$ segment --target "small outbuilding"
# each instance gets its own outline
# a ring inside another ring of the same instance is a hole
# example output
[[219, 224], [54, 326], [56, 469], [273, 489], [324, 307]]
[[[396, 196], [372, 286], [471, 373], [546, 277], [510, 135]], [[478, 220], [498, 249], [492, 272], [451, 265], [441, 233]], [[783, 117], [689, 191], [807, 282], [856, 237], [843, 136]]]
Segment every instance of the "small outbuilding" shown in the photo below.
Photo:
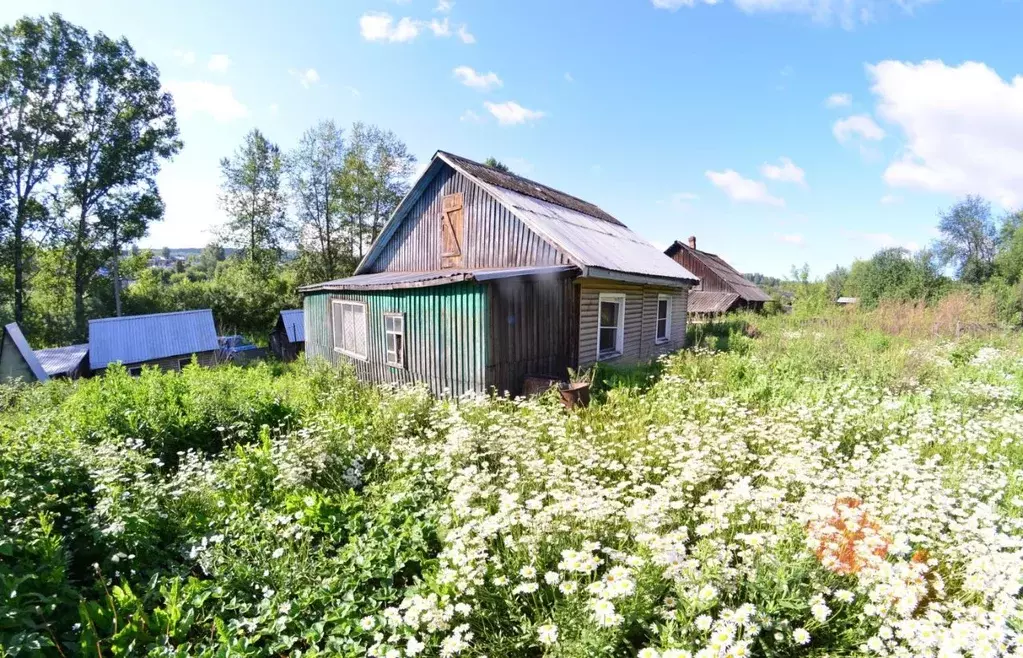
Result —
[[564, 379], [568, 368], [585, 369], [599, 362], [617, 365], [635, 364], [681, 348], [685, 342], [688, 292], [698, 278], [598, 206], [540, 183], [445, 152], [438, 152], [387, 223], [351, 277], [303, 287], [307, 357], [352, 364], [359, 378], [377, 382], [426, 382], [436, 394], [475, 391], [522, 392], [527, 375]]
[[718, 255], [696, 249], [696, 236], [691, 236], [687, 245], [677, 240], [664, 253], [697, 276], [700, 280], [690, 293], [688, 313], [691, 319], [708, 319], [737, 309], [762, 310], [764, 303], [772, 299], [767, 293], [746, 278]]
[[291, 361], [296, 359], [298, 355], [304, 351], [305, 343], [304, 310], [300, 309], [280, 311], [274, 330], [270, 335], [269, 340], [270, 351], [283, 361]]
[[859, 298], [853, 297], [844, 296], [839, 298], [835, 301], [839, 306], [843, 306], [845, 307], [857, 305], [859, 302]]
[[200, 365], [211, 366], [217, 362], [219, 344], [211, 309], [98, 319], [89, 321], [89, 359], [91, 370], [100, 375], [111, 363], [121, 363], [134, 375], [140, 374], [142, 366], [156, 366], [166, 370], [179, 370], [189, 364], [194, 356]]
[[88, 376], [90, 373], [88, 357], [88, 343], [36, 350], [35, 353], [47, 374], [51, 378], [66, 378], [75, 379]]
[[3, 334], [0, 338], [0, 383], [10, 383], [16, 381], [29, 382], [46, 382], [49, 378], [47, 374], [34, 351], [32, 350], [17, 323], [9, 323], [3, 329]]

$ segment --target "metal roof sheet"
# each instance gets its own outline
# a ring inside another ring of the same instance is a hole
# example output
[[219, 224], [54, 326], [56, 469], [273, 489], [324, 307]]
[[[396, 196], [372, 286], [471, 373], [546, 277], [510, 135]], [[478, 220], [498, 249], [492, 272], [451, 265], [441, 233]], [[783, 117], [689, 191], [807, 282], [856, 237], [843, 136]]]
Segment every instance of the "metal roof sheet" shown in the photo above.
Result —
[[88, 343], [67, 346], [36, 350], [35, 353], [46, 373], [51, 376], [64, 375], [70, 374], [79, 368], [82, 361], [88, 353]]
[[740, 300], [740, 295], [733, 292], [701, 291], [690, 291], [688, 298], [687, 313], [723, 313], [728, 311], [736, 301]]
[[304, 311], [301, 309], [293, 310], [282, 310], [280, 314], [281, 320], [284, 325], [288, 340], [293, 343], [305, 341], [304, 322]]
[[92, 369], [102, 368], [114, 362], [129, 364], [144, 362], [173, 356], [186, 355], [218, 349], [218, 341], [212, 313], [209, 309], [100, 319], [89, 321], [89, 349], [90, 365]]
[[48, 376], [35, 353], [31, 349], [19, 326], [15, 321], [6, 325], [4, 330], [11, 338], [22, 357], [37, 380], [44, 382], [48, 380]]
[[682, 249], [701, 262], [719, 277], [746, 301], [770, 301], [771, 297], [755, 284], [747, 279], [719, 256], [715, 254], [696, 249], [677, 240], [665, 253], [670, 257]]
[[321, 290], [382, 290], [446, 285], [466, 281], [485, 281], [508, 278], [530, 276], [540, 277], [549, 276], [558, 276], [579, 272], [575, 266], [550, 266], [482, 269], [471, 270], [465, 269], [450, 269], [421, 272], [399, 272], [389, 271], [367, 274], [362, 274], [333, 281], [302, 287], [300, 291], [309, 292]]

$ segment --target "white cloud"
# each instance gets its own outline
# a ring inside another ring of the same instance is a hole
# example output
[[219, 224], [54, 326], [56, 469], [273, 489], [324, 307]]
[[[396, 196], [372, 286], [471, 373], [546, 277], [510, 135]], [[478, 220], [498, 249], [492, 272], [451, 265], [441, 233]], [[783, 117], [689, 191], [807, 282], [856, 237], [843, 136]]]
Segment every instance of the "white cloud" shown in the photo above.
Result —
[[450, 13], [455, 3], [451, 0], [439, 0], [437, 5], [434, 11], [440, 13]]
[[186, 119], [198, 114], [206, 114], [219, 122], [227, 122], [247, 116], [249, 111], [246, 106], [236, 99], [230, 86], [200, 81], [169, 81], [163, 86], [174, 98], [178, 115]]
[[837, 108], [850, 106], [852, 102], [852, 96], [847, 93], [834, 93], [825, 100], [825, 106], [829, 108]]
[[687, 192], [673, 194], [670, 198], [669, 203], [670, 207], [677, 211], [685, 211], [691, 208], [691, 202], [699, 199], [698, 194]]
[[406, 42], [415, 39], [420, 31], [420, 23], [407, 17], [402, 18], [396, 23], [391, 15], [383, 12], [370, 12], [360, 17], [360, 32], [363, 38], [369, 41]]
[[279, 105], [276, 103], [274, 103], [269, 106], [268, 110], [271, 116], [277, 116], [279, 113]]
[[445, 38], [451, 35], [449, 20], [446, 16], [442, 21], [435, 19], [431, 20], [428, 25], [435, 36]]
[[351, 94], [353, 98], [361, 98], [361, 91], [353, 86], [346, 86], [343, 88]]
[[1023, 75], [1006, 80], [984, 63], [967, 62], [957, 66], [949, 66], [940, 61], [927, 61], [917, 64], [894, 61], [884, 61], [867, 69], [873, 81], [872, 91], [877, 98], [877, 115], [900, 129], [905, 143], [902, 154], [888, 165], [883, 178], [892, 187], [914, 188], [949, 194], [978, 194], [991, 198], [1006, 207], [1015, 207], [1023, 203]]
[[706, 171], [705, 174], [712, 184], [724, 191], [733, 201], [755, 203], [781, 207], [785, 205], [784, 199], [772, 196], [768, 191], [766, 185], [762, 182], [744, 178], [736, 171], [730, 169], [720, 172]]
[[291, 69], [289, 72], [292, 76], [298, 80], [303, 87], [308, 88], [316, 84], [321, 80], [317, 70], [310, 68], [303, 71]]
[[501, 103], [484, 102], [484, 106], [497, 120], [500, 125], [515, 125], [537, 120], [545, 116], [545, 112], [528, 109], [513, 101]]
[[[813, 20], [827, 24], [836, 22], [849, 30], [860, 24], [867, 24], [874, 21], [878, 12], [886, 12], [899, 9], [905, 13], [911, 13], [917, 7], [935, 0], [732, 0], [732, 4], [748, 14], [767, 12], [809, 15]], [[651, 0], [654, 7], [674, 11], [684, 7], [693, 7], [699, 4], [717, 5], [722, 0]]]
[[896, 195], [892, 194], [888, 194], [881, 197], [880, 202], [883, 205], [893, 205], [898, 204], [902, 202], [902, 198]]
[[184, 65], [191, 65], [195, 63], [196, 59], [195, 52], [177, 49], [171, 54]]
[[794, 164], [790, 158], [786, 157], [780, 157], [780, 165], [774, 165], [766, 163], [761, 167], [761, 172], [764, 177], [773, 181], [796, 183], [802, 185], [806, 185], [805, 174], [804, 170]]
[[778, 235], [777, 238], [781, 242], [801, 247], [806, 245], [804, 235], [796, 233], [798, 234], [788, 234]]
[[478, 114], [474, 111], [470, 109], [465, 111], [460, 117], [460, 121], [468, 123], [482, 123], [484, 119]]
[[848, 237], [866, 242], [878, 249], [885, 249], [898, 247], [907, 249], [912, 252], [919, 250], [920, 246], [914, 241], [907, 241], [901, 240], [886, 232], [879, 232], [875, 233], [843, 230], [842, 233]]
[[854, 115], [835, 122], [833, 126], [833, 134], [840, 143], [847, 143], [857, 136], [867, 141], [879, 141], [884, 139], [886, 135], [885, 131], [868, 115]]
[[207, 66], [210, 71], [221, 73], [226, 73], [231, 64], [230, 58], [224, 54], [214, 54], [210, 59]]
[[468, 30], [467, 25], [463, 24], [458, 28], [458, 35], [461, 41], [466, 44], [474, 44], [476, 41], [475, 37]]
[[477, 90], [486, 91], [502, 86], [504, 84], [495, 72], [480, 73], [468, 66], [462, 66], [456, 67], [453, 71], [455, 77], [464, 85]]

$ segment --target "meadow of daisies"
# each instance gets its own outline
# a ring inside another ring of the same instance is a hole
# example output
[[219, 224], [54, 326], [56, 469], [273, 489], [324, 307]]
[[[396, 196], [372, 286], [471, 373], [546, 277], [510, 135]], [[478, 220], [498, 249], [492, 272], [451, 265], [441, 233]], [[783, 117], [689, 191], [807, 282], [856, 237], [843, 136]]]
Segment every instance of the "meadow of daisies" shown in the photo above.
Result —
[[568, 414], [551, 394], [527, 401], [484, 398], [438, 401], [419, 388], [389, 389], [361, 386], [346, 373], [315, 366], [189, 369], [180, 375], [147, 372], [137, 380], [117, 371], [100, 380], [0, 389], [0, 647], [6, 655], [589, 657], [892, 656], [991, 656], [1023, 654], [1019, 597], [1023, 571], [1023, 338], [1006, 330], [958, 338], [892, 336], [849, 314], [834, 322], [756, 317], [691, 332], [695, 348], [667, 358], [652, 368], [604, 375], [591, 409]]

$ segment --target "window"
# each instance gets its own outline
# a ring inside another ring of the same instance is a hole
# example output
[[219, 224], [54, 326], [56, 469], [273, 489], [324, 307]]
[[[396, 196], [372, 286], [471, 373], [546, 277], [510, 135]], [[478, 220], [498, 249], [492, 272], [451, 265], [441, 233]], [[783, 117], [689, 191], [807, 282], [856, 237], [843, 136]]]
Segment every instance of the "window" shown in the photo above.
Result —
[[600, 294], [599, 299], [598, 326], [598, 349], [597, 360], [611, 358], [619, 355], [623, 352], [625, 296], [621, 294]]
[[129, 375], [133, 377], [137, 377], [141, 375], [142, 371], [142, 366], [132, 367], [128, 369]]
[[385, 340], [385, 354], [386, 364], [392, 366], [402, 368], [404, 367], [404, 348], [405, 344], [404, 325], [404, 315], [399, 313], [385, 313], [384, 318]]
[[178, 360], [178, 370], [182, 370], [191, 363], [191, 358], [183, 358]]
[[333, 345], [335, 350], [352, 357], [364, 360], [368, 358], [367, 343], [367, 324], [366, 305], [361, 302], [334, 300], [332, 307]]
[[670, 296], [666, 294], [658, 294], [655, 338], [655, 342], [660, 343], [664, 343], [669, 341], [671, 337], [671, 317], [672, 301]]

